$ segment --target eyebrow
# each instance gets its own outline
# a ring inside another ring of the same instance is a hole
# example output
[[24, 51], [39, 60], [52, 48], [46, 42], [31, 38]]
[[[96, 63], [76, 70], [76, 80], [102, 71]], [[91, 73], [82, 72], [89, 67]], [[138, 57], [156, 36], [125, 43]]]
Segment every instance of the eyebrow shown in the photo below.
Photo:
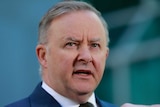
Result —
[[[74, 37], [67, 37], [65, 38], [64, 39], [64, 40], [73, 41], [77, 42], [82, 41]], [[92, 43], [93, 42], [98, 42], [102, 40], [99, 38], [93, 38], [90, 40], [88, 41]]]
[[102, 40], [99, 38], [94, 38], [89, 41], [90, 42], [98, 42]]
[[75, 41], [79, 42], [77, 41], [81, 41], [73, 37], [67, 37], [63, 39], [65, 39], [66, 40]]

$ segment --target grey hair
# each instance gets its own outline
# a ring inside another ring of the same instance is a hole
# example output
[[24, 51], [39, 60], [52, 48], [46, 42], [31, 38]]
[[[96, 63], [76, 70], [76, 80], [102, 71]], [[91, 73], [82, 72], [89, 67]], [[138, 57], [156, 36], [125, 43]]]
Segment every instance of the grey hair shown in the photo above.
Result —
[[39, 24], [39, 31], [38, 44], [43, 44], [47, 43], [47, 37], [48, 39], [47, 31], [53, 19], [58, 18], [56, 17], [60, 16], [64, 14], [71, 13], [71, 12], [85, 10], [94, 12], [100, 19], [106, 31], [107, 47], [109, 42], [108, 29], [107, 24], [101, 15], [102, 14], [91, 5], [87, 3], [80, 1], [63, 1], [58, 3], [50, 9], [49, 10], [44, 16], [42, 19]]

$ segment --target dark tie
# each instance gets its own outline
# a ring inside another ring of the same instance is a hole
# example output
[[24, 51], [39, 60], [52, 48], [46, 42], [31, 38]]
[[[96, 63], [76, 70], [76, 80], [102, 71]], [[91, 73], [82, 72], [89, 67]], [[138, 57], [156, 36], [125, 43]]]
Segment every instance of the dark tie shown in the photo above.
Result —
[[79, 104], [81, 105], [78, 107], [94, 107], [93, 104], [92, 104], [88, 102], [87, 102], [83, 104]]

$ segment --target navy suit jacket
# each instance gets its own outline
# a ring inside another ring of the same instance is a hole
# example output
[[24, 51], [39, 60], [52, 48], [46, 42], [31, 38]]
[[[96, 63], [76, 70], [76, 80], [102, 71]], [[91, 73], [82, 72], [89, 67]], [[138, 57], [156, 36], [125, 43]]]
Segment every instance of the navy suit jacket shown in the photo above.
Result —
[[[11, 104], [4, 106], [7, 107], [61, 107], [61, 105], [50, 95], [41, 87], [41, 83], [39, 84], [38, 85], [30, 96], [26, 98]], [[99, 106], [100, 107], [116, 107], [116, 106], [107, 102], [105, 102], [97, 98], [96, 99], [97, 103]]]

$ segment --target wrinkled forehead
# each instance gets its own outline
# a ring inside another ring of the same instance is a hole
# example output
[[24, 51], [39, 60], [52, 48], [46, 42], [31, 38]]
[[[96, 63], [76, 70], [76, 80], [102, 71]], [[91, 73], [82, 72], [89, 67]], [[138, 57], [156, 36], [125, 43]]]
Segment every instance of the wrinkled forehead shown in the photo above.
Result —
[[106, 40], [106, 36], [105, 27], [104, 29], [103, 25], [97, 16], [93, 13], [89, 11], [81, 11], [77, 12], [73, 12], [69, 14], [66, 14], [53, 20], [48, 30], [48, 35], [55, 35], [53, 36], [57, 38], [61, 38], [61, 39], [66, 37], [72, 40], [76, 39], [80, 41], [84, 39], [86, 39], [90, 41], [102, 40]]
[[[70, 21], [70, 25], [74, 24], [79, 23], [79, 25], [84, 26], [89, 26], [84, 23], [83, 22], [87, 20], [88, 20], [87, 22], [93, 21], [94, 22], [89, 24], [92, 25], [93, 25], [96, 23], [92, 20], [95, 19], [99, 21], [100, 24], [101, 22], [102, 28], [103, 29], [104, 29], [107, 43], [109, 41], [108, 34], [108, 30], [106, 26], [105, 21], [102, 20], [94, 11], [88, 10], [77, 10], [75, 11], [70, 11], [62, 14], [53, 18], [46, 28], [46, 33], [48, 33], [49, 28], [54, 25], [55, 25], [56, 27], [55, 22], [59, 21], [65, 28], [66, 29], [71, 26], [66, 26], [64, 25], [67, 25], [63, 22], [65, 21], [61, 21], [64, 19], [68, 21], [69, 23]], [[97, 30], [93, 31], [91, 32], [96, 32]], [[79, 20], [82, 19], [81, 21]], [[74, 30], [73, 28], [72, 30]]]

